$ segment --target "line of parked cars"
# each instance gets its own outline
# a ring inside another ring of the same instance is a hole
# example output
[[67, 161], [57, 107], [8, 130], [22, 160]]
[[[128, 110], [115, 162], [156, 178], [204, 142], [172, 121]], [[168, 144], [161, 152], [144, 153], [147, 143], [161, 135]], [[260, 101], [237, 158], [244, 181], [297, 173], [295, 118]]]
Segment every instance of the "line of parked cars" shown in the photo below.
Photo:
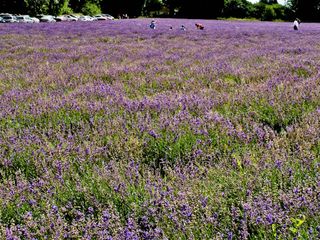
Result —
[[65, 22], [86, 21], [86, 22], [91, 21], [113, 20], [114, 20], [114, 17], [108, 14], [102, 14], [94, 16], [88, 16], [66, 15], [59, 16], [43, 15], [38, 15], [35, 17], [31, 17], [28, 15], [15, 15], [7, 13], [0, 13], [0, 23], [29, 23], [50, 22]]

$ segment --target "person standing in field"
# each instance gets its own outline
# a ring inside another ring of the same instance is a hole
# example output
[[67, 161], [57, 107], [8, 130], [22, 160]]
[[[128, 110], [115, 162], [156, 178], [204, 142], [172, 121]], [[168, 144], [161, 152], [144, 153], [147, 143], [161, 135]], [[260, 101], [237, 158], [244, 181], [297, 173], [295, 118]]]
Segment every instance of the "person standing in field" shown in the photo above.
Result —
[[294, 30], [299, 30], [300, 19], [299, 21], [299, 19], [295, 19], [295, 22], [294, 20], [293, 26]]

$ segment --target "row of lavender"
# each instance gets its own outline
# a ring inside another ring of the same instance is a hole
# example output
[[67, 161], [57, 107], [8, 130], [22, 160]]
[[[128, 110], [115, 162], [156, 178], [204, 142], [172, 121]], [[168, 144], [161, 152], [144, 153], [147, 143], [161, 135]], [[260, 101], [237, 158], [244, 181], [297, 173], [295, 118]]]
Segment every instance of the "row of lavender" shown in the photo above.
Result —
[[[105, 23], [86, 23], [50, 25], [2, 25], [0, 36], [0, 238], [7, 239], [292, 239], [317, 239], [320, 235], [320, 127], [320, 27], [315, 24], [305, 24], [300, 32], [294, 32], [288, 23], [202, 21], [205, 31], [197, 31], [192, 20], [157, 20], [158, 27], [155, 31], [148, 27], [149, 20], [116, 21]], [[188, 31], [180, 31], [177, 26], [184, 24]]]

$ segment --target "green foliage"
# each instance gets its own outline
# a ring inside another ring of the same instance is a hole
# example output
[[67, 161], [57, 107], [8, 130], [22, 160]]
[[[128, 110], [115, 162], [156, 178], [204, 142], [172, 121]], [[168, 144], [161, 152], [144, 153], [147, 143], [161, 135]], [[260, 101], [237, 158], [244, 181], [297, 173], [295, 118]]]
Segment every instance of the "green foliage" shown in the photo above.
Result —
[[71, 132], [74, 132], [80, 128], [81, 123], [88, 123], [91, 116], [87, 113], [74, 110], [61, 109], [57, 111], [50, 113], [45, 113], [36, 117], [31, 115], [20, 115], [13, 119], [8, 118], [6, 119], [1, 119], [0, 124], [5, 130], [10, 128], [17, 129], [21, 129], [27, 127], [36, 126], [42, 129], [46, 129], [50, 128], [57, 129], [61, 127], [67, 126], [67, 128], [70, 128]]
[[66, 10], [68, 8], [68, 4], [69, 0], [59, 0], [57, 1], [53, 0], [49, 0], [48, 7], [49, 5], [48, 9], [48, 13], [55, 16], [60, 15], [62, 13], [62, 9]]
[[2, 11], [5, 12], [35, 15], [42, 14], [50, 14], [54, 15], [67, 14], [74, 12], [80, 12], [92, 15], [102, 12], [110, 13], [116, 16], [123, 14], [127, 14], [131, 17], [137, 17], [142, 15], [147, 16], [159, 15], [166, 11], [168, 16], [178, 16], [204, 18], [212, 18], [221, 17], [228, 18], [232, 17], [237, 18], [255, 18], [263, 20], [274, 20], [281, 19], [292, 20], [295, 16], [307, 21], [320, 21], [320, 0], [311, 0], [307, 1], [289, 0], [285, 6], [279, 5], [277, 0], [262, 0], [255, 4], [253, 4], [246, 0], [229, 0], [209, 1], [201, 0], [197, 2], [190, 0], [183, 1], [179, 0], [120, 0], [116, 1], [110, 0], [15, 0], [9, 1], [1, 0], [0, 4]]
[[68, 1], [65, 1], [61, 8], [59, 10], [59, 14], [57, 15], [64, 14], [70, 14], [74, 11], [69, 7]]
[[253, 4], [245, 0], [226, 0], [223, 12], [225, 17], [245, 18], [252, 16], [253, 8]]
[[291, 218], [291, 221], [293, 225], [294, 226], [290, 227], [290, 231], [294, 234], [296, 234], [298, 231], [301, 225], [306, 221], [306, 218], [303, 214], [302, 218]]
[[69, 3], [69, 0], [60, 0], [56, 1], [52, 0], [25, 0], [26, 8], [27, 8], [27, 12], [31, 15], [45, 14], [58, 15], [72, 12], [72, 9], [68, 7]]
[[34, 179], [38, 176], [38, 172], [30, 152], [32, 151], [17, 152], [5, 146], [1, 146], [4, 150], [8, 163], [6, 164], [1, 163], [0, 166], [0, 174], [1, 180], [6, 179], [16, 179], [16, 175], [19, 171], [26, 179], [30, 180]]
[[256, 4], [255, 5], [254, 15], [257, 19], [258, 18], [265, 21], [270, 21], [280, 19], [285, 19], [286, 17], [285, 13], [287, 12], [286, 7], [279, 4], [266, 4], [261, 2]]
[[263, 100], [261, 102], [253, 105], [252, 109], [256, 114], [257, 117], [260, 122], [270, 127], [275, 131], [279, 133], [286, 128], [286, 127], [299, 121], [303, 115], [308, 113], [315, 109], [315, 104], [307, 101], [300, 103], [287, 104], [279, 109], [277, 105], [268, 103]]
[[167, 132], [163, 132], [160, 136], [156, 137], [150, 137], [149, 141], [148, 141], [143, 153], [144, 157], [146, 163], [152, 167], [162, 169], [164, 163], [173, 164], [182, 160], [186, 161], [191, 152], [193, 147], [196, 142], [197, 138], [195, 135], [190, 132], [186, 132], [178, 136], [173, 136], [175, 135]]
[[10, 203], [5, 206], [1, 208], [0, 212], [0, 216], [1, 222], [5, 223], [9, 225], [13, 223], [18, 224], [22, 222], [23, 218], [23, 216], [26, 212], [31, 210], [30, 206], [27, 204], [26, 203], [22, 204], [20, 208], [17, 208], [15, 204], [14, 203]]
[[82, 13], [86, 15], [92, 15], [90, 16], [96, 15], [101, 13], [101, 9], [100, 8], [97, 4], [89, 2], [88, 2], [86, 3], [85, 3], [81, 10]]
[[[82, 171], [81, 173], [73, 166], [73, 174], [64, 175], [64, 184], [57, 189], [57, 195], [55, 196], [55, 200], [58, 206], [61, 207], [71, 203], [73, 207], [81, 211], [86, 212], [89, 207], [108, 206], [113, 205], [115, 211], [124, 223], [132, 212], [133, 206], [141, 206], [148, 196], [142, 183], [138, 184], [127, 183], [125, 196], [122, 195], [120, 190], [121, 186], [117, 186], [113, 187], [111, 183], [104, 178], [94, 173], [92, 164], [88, 163], [81, 166]], [[64, 218], [69, 222], [71, 222], [77, 218], [73, 210], [64, 212]], [[124, 174], [120, 169], [120, 174]]]
[[261, 18], [263, 20], [270, 21], [274, 19], [276, 19], [276, 14], [273, 7], [270, 5], [266, 5], [262, 13]]
[[43, 14], [47, 13], [48, 9], [48, 1], [46, 0], [41, 0], [37, 1], [31, 0], [25, 0], [27, 11], [31, 16], [34, 16], [38, 14]]

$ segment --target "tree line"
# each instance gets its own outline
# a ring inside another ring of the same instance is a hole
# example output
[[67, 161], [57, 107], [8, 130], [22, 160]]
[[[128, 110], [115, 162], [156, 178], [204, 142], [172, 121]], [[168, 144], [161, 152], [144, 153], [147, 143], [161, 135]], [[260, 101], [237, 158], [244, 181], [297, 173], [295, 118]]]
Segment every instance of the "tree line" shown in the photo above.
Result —
[[254, 4], [246, 0], [152, 0], [0, 0], [0, 11], [21, 14], [28, 14], [34, 16], [39, 14], [62, 15], [60, 14], [81, 13], [91, 15], [102, 13], [100, 12], [112, 14], [116, 17], [126, 14], [130, 17], [148, 16], [149, 17], [173, 17], [196, 18], [205, 18], [210, 19], [219, 18], [254, 18], [264, 20], [291, 20], [297, 17], [304, 21], [320, 21], [320, 0], [288, 0], [285, 6], [278, 4], [277, 0], [262, 0]]

